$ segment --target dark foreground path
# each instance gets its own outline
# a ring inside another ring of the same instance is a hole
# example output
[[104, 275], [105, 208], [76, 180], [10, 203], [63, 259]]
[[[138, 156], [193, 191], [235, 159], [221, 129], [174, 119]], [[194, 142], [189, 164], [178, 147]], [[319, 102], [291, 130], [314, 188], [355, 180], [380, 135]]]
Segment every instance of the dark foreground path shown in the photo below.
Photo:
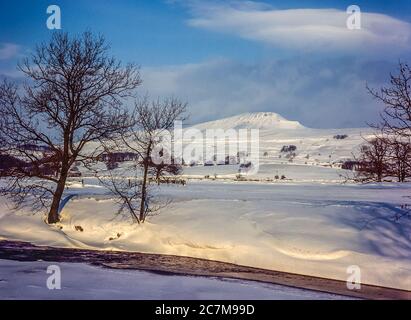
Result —
[[83, 263], [115, 269], [130, 269], [141, 270], [164, 274], [199, 276], [209, 276], [258, 281], [342, 295], [368, 299], [411, 299], [411, 292], [362, 284], [361, 290], [348, 290], [344, 281], [340, 281], [316, 277], [288, 273], [243, 266], [227, 263], [195, 258], [168, 255], [152, 254], [133, 252], [103, 251], [36, 246], [26, 242], [8, 241], [0, 241], [0, 259], [20, 261], [41, 261]]

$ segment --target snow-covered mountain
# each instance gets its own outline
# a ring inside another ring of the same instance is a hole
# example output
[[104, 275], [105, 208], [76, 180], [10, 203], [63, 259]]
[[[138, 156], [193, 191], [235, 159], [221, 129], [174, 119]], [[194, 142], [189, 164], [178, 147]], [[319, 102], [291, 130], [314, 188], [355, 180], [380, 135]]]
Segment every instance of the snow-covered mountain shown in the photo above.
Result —
[[272, 130], [278, 129], [293, 130], [306, 128], [297, 121], [292, 121], [288, 120], [276, 113], [272, 112], [256, 112], [254, 113], [244, 113], [239, 115], [217, 120], [203, 123], [193, 126], [201, 130], [208, 129], [241, 129], [245, 128], [250, 129], [260, 129], [265, 130], [274, 129]]
[[[288, 120], [276, 113], [270, 112], [258, 112], [254, 113], [246, 113], [230, 117], [198, 124], [192, 127], [202, 130], [211, 129], [259, 129], [259, 143], [261, 163], [287, 164], [291, 162], [296, 164], [319, 165], [331, 165], [352, 158], [354, 154], [358, 152], [358, 147], [365, 142], [364, 138], [368, 137], [373, 131], [369, 128], [316, 129], [305, 127], [297, 121], [292, 121]], [[285, 147], [293, 145], [295, 149], [290, 156], [280, 150]], [[210, 144], [214, 144], [214, 141], [210, 142]]]

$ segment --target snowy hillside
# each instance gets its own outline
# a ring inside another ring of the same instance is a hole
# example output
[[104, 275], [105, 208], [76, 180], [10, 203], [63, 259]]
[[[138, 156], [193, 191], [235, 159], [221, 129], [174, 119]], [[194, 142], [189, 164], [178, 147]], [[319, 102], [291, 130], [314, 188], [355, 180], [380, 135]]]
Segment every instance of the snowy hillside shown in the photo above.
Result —
[[[232, 129], [259, 129], [259, 134], [260, 164], [280, 165], [299, 164], [313, 166], [340, 167], [343, 162], [350, 159], [358, 152], [359, 148], [372, 133], [370, 128], [317, 129], [305, 127], [297, 121], [290, 121], [275, 113], [267, 112], [258, 112], [256, 113], [247, 113], [232, 117], [198, 124], [192, 127], [202, 130], [211, 129], [221, 129], [225, 130]], [[283, 148], [291, 145], [296, 148], [291, 152], [282, 152]], [[206, 141], [207, 147], [211, 149], [214, 145], [214, 141]], [[251, 140], [251, 144], [258, 142]], [[191, 141], [186, 141], [186, 143], [191, 143]]]

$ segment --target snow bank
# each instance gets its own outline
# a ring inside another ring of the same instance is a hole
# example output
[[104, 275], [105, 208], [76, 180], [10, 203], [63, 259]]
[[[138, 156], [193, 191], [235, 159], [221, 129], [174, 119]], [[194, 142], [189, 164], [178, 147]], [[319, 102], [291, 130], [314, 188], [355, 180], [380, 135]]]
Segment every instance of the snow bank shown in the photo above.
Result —
[[[63, 211], [63, 220], [59, 226], [47, 226], [40, 216], [7, 211], [3, 203], [0, 212], [7, 212], [0, 220], [0, 238], [29, 241], [39, 245], [135, 251], [199, 257], [276, 270], [343, 280], [347, 279], [347, 268], [352, 265], [360, 266], [363, 283], [411, 290], [411, 223], [408, 218], [395, 223], [391, 218], [402, 210], [397, 206], [408, 201], [409, 185], [366, 186], [313, 184], [257, 185], [246, 183], [203, 183], [190, 183], [187, 187], [171, 186], [163, 187], [160, 195], [175, 199], [172, 205], [143, 225], [131, 224], [128, 217], [114, 215], [117, 210], [114, 200], [85, 197], [72, 200]], [[80, 192], [91, 192], [90, 188], [82, 188]], [[83, 231], [75, 230], [78, 225]]]

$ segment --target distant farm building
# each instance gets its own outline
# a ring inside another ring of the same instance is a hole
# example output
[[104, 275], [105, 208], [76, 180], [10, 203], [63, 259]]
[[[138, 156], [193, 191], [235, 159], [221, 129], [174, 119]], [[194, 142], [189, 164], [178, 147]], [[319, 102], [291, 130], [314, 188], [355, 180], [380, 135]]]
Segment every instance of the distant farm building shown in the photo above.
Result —
[[105, 153], [101, 155], [100, 156], [100, 161], [107, 162], [119, 162], [132, 161], [136, 161], [138, 158], [138, 154], [130, 152], [115, 152], [111, 153]]

